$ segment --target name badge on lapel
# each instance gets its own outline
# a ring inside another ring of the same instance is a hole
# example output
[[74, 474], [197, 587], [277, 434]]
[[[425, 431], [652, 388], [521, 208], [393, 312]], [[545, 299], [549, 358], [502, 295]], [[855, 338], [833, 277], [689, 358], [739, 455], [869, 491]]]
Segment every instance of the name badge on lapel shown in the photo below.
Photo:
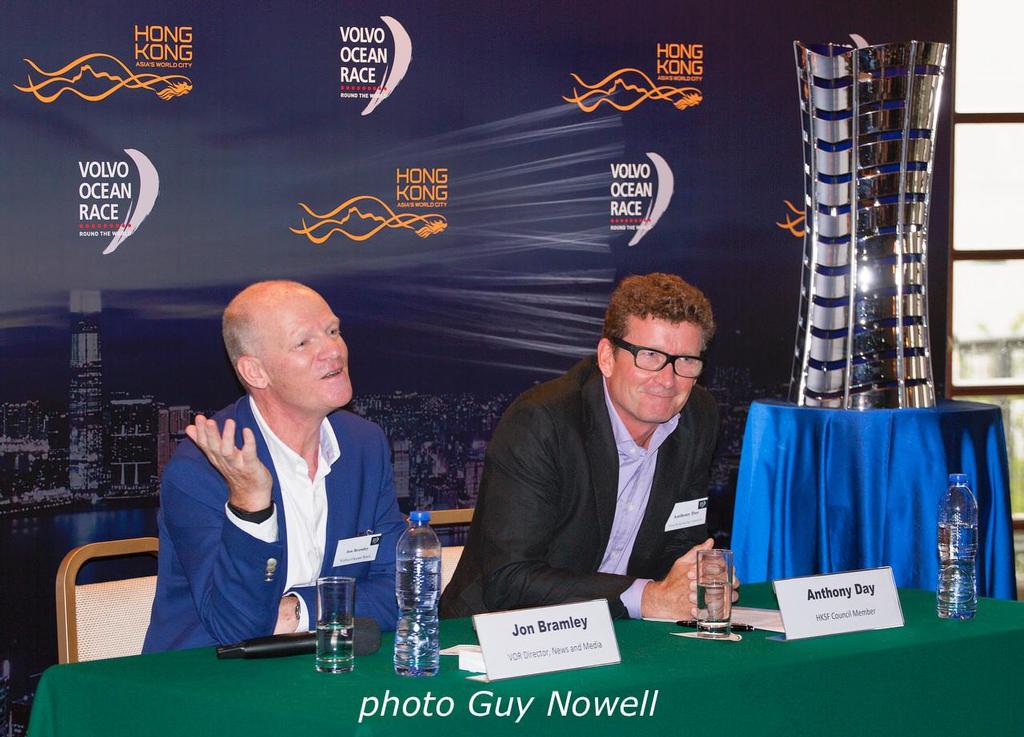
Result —
[[374, 561], [377, 555], [382, 535], [378, 534], [370, 534], [361, 536], [339, 540], [337, 546], [333, 562], [333, 567]]
[[708, 497], [675, 503], [664, 528], [666, 532], [704, 524], [706, 520]]

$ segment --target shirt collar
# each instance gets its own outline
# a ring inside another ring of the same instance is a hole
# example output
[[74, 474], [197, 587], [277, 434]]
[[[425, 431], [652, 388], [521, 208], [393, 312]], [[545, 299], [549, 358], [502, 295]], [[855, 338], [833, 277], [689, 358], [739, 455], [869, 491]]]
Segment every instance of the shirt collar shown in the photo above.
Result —
[[[275, 434], [261, 414], [256, 403], [250, 395], [249, 402], [255, 419], [273, 456], [281, 456], [293, 464], [298, 461], [304, 461], [301, 456], [290, 448]], [[318, 451], [322, 463], [318, 464], [318, 475], [325, 472], [340, 456], [340, 447], [335, 432], [326, 417], [322, 421], [320, 429], [319, 447]]]
[[651, 453], [655, 452], [669, 435], [676, 429], [679, 421], [679, 413], [677, 413], [667, 421], [658, 425], [653, 432], [646, 449], [637, 444], [625, 426], [613, 404], [608, 391], [606, 379], [602, 375], [602, 385], [606, 407], [611, 423], [616, 447], [619, 453], [627, 457], [636, 456], [638, 452]]

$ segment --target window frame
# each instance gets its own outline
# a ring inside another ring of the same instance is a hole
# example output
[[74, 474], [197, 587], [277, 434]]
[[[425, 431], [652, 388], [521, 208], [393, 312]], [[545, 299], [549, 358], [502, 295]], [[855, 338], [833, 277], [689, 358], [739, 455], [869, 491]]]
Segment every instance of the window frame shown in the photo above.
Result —
[[[952, 399], [985, 396], [1024, 397], [1024, 384], [974, 384], [957, 386], [954, 381], [953, 366], [954, 341], [953, 336], [954, 266], [959, 261], [1024, 261], [1024, 249], [957, 250], [954, 240], [956, 149], [957, 127], [961, 125], [984, 124], [1024, 124], [1024, 112], [976, 113], [961, 113], [956, 110], [957, 70], [956, 60], [960, 2], [955, 1], [953, 8], [953, 35], [951, 49], [951, 66], [953, 71], [950, 96], [952, 101], [949, 203], [946, 317], [947, 321], [946, 370], [946, 399]], [[1013, 526], [1015, 531], [1024, 530], [1024, 509], [1013, 513]]]

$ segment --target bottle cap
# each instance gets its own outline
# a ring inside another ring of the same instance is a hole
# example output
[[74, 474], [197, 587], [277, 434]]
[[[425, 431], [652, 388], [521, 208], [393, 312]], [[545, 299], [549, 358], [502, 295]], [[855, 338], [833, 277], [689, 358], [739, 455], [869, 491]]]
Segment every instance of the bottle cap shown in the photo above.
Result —
[[430, 511], [412, 511], [410, 514], [410, 520], [414, 522], [429, 522], [430, 518]]
[[967, 485], [968, 482], [967, 475], [962, 473], [952, 473], [954, 474], [949, 474], [948, 478], [949, 484], [962, 485]]

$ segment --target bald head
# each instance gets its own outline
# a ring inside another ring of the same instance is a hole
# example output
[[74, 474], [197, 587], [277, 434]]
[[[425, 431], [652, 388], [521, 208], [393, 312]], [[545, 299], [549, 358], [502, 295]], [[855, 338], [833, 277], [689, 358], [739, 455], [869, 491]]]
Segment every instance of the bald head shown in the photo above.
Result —
[[223, 313], [222, 324], [222, 335], [226, 350], [233, 366], [237, 368], [239, 358], [244, 355], [260, 355], [260, 322], [264, 322], [291, 298], [301, 295], [312, 295], [319, 298], [318, 292], [300, 283], [286, 280], [273, 280], [254, 283], [241, 291], [230, 302]]
[[271, 428], [284, 440], [284, 435], [304, 426], [311, 431], [329, 414], [351, 401], [352, 389], [348, 368], [348, 350], [340, 331], [340, 322], [327, 303], [315, 290], [296, 282], [279, 280], [256, 283], [243, 290], [231, 300], [224, 312], [222, 325], [224, 342], [237, 376]]

